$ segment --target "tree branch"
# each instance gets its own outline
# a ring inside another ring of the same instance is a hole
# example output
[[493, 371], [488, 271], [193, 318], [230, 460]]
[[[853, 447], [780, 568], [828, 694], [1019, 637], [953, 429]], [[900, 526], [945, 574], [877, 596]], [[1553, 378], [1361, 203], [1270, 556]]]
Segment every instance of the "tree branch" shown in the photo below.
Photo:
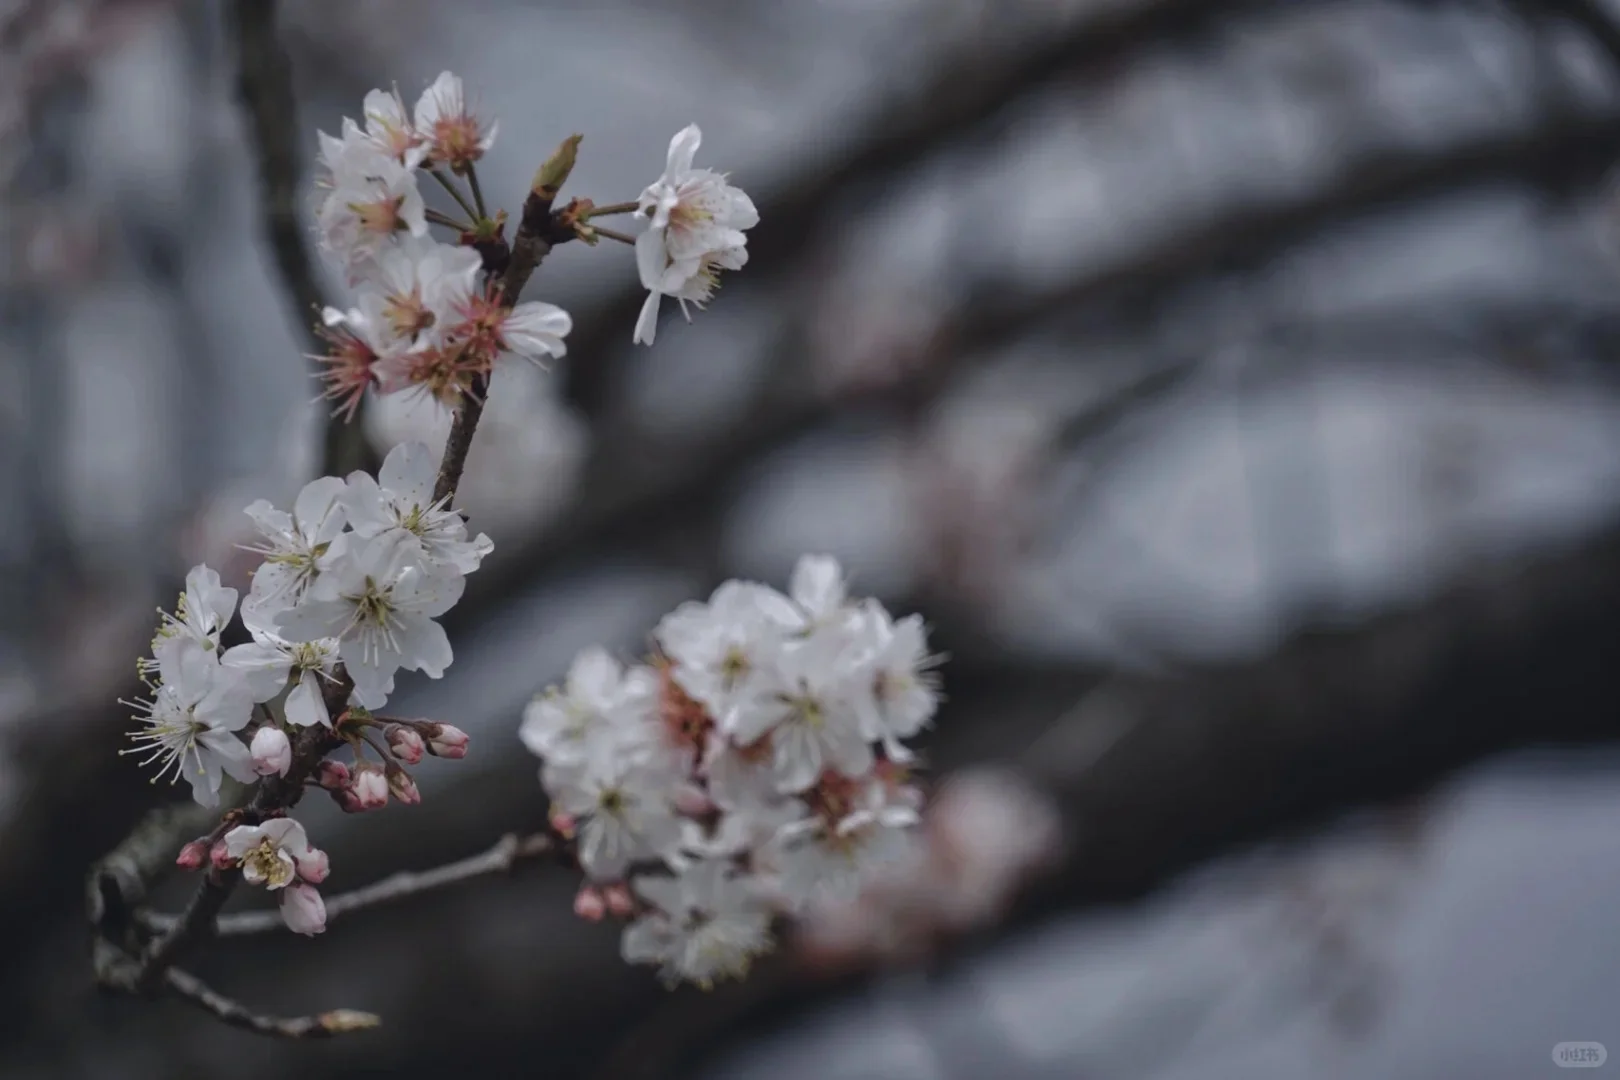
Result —
[[253, 1012], [243, 1005], [217, 992], [189, 973], [171, 968], [164, 973], [164, 986], [169, 993], [205, 1010], [224, 1023], [263, 1035], [293, 1040], [319, 1038], [376, 1028], [382, 1021], [375, 1014], [349, 1009], [338, 1009], [315, 1015], [290, 1018], [277, 1017]]
[[[557, 853], [559, 849], [551, 835], [539, 833], [526, 836], [508, 834], [483, 853], [424, 871], [402, 871], [365, 887], [326, 898], [325, 907], [328, 922], [344, 914], [394, 902], [485, 876], [509, 872], [517, 863]], [[218, 920], [216, 932], [221, 937], [245, 936], [280, 931], [285, 924], [275, 911], [255, 911], [226, 916]], [[178, 920], [172, 915], [149, 913], [139, 919], [150, 929], [161, 932], [172, 928]]]
[[[264, 226], [281, 282], [294, 307], [294, 319], [312, 357], [324, 354], [327, 346], [313, 330], [325, 304], [298, 209], [298, 199], [302, 177], [299, 124], [290, 61], [277, 33], [275, 0], [233, 0], [227, 6], [227, 16], [235, 40], [238, 68], [238, 93], [257, 152]], [[321, 475], [342, 476], [371, 464], [358, 410], [349, 421], [334, 411], [324, 426]]]

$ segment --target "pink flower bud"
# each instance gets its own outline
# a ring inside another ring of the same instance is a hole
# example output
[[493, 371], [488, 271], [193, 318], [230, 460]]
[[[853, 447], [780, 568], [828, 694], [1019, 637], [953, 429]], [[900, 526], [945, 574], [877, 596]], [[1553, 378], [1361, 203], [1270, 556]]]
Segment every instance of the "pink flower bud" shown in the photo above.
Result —
[[176, 860], [176, 865], [182, 869], [192, 871], [200, 869], [208, 862], [210, 855], [209, 844], [202, 840], [194, 840], [181, 848]]
[[294, 857], [298, 875], [304, 881], [312, 885], [321, 883], [329, 874], [329, 859], [327, 853], [320, 849], [310, 848], [303, 855]]
[[212, 845], [209, 851], [209, 861], [214, 868], [220, 870], [226, 870], [235, 866], [237, 861], [230, 854], [225, 842], [223, 837]]
[[287, 927], [296, 933], [312, 936], [325, 931], [326, 911], [323, 899], [315, 888], [302, 882], [292, 884], [281, 890], [280, 903], [280, 913]]
[[262, 776], [286, 776], [288, 769], [292, 768], [292, 743], [287, 741], [287, 732], [268, 724], [253, 733], [253, 743], [247, 749], [253, 757], [253, 771]]
[[636, 905], [628, 887], [621, 883], [608, 887], [602, 892], [608, 909], [615, 917], [626, 918], [634, 914]]
[[341, 762], [330, 760], [323, 760], [316, 769], [315, 779], [319, 786], [330, 791], [339, 791], [350, 786], [352, 778], [349, 768]]
[[450, 759], [460, 759], [466, 756], [469, 737], [463, 730], [447, 724], [439, 724], [437, 732], [431, 735], [428, 740], [428, 748], [430, 752], [439, 757]]
[[550, 816], [550, 822], [552, 830], [565, 840], [573, 840], [577, 831], [577, 821], [573, 816], [561, 811], [553, 811]]
[[606, 913], [606, 901], [601, 891], [589, 885], [585, 885], [579, 890], [574, 903], [574, 911], [577, 916], [588, 921], [595, 922], [601, 921]]
[[393, 725], [388, 728], [387, 739], [389, 748], [400, 763], [407, 765], [416, 765], [421, 761], [426, 751], [426, 743], [420, 734], [412, 728], [401, 725]]
[[410, 774], [401, 768], [393, 767], [388, 769], [386, 774], [389, 793], [399, 802], [409, 805], [416, 805], [422, 801], [418, 788]]
[[330, 796], [344, 813], [357, 813], [365, 811], [368, 807], [362, 805], [358, 796], [352, 786], [330, 790]]
[[389, 791], [389, 783], [382, 767], [368, 762], [358, 765], [353, 772], [351, 789], [361, 810], [372, 810], [387, 806]]

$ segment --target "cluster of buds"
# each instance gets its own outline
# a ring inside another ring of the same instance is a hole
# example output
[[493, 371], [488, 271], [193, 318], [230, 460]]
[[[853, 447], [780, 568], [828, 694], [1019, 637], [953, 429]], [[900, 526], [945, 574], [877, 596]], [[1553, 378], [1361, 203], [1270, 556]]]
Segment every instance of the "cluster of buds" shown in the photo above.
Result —
[[216, 871], [240, 870], [244, 882], [278, 893], [280, 914], [290, 930], [310, 936], [323, 932], [326, 920], [325, 903], [316, 887], [329, 875], [329, 859], [325, 852], [310, 845], [304, 826], [287, 816], [271, 817], [256, 825], [236, 824], [239, 815], [233, 812], [209, 835], [183, 845], [175, 864], [188, 871], [210, 868]]
[[658, 964], [666, 981], [704, 984], [741, 973], [770, 946], [772, 921], [854, 893], [910, 848], [909, 829], [918, 819], [921, 791], [908, 781], [912, 755], [904, 743], [928, 724], [939, 700], [922, 622], [916, 615], [895, 621], [877, 600], [849, 600], [838, 563], [827, 557], [805, 557], [794, 572], [790, 596], [752, 582], [728, 581], [705, 603], [687, 603], [663, 619], [654, 635], [660, 651], [652, 663], [625, 668], [599, 648], [576, 658], [565, 684], [534, 699], [519, 730], [524, 743], [543, 760], [542, 782], [553, 803], [553, 827], [572, 842], [587, 881], [575, 905], [583, 918], [627, 917], [622, 953], [629, 962]]
[[[344, 714], [340, 721], [340, 730], [346, 735], [354, 755], [353, 767], [332, 759], [321, 761], [312, 778], [316, 785], [326, 790], [344, 812], [357, 813], [385, 807], [391, 799], [409, 806], [421, 802], [420, 792], [407, 767], [419, 764], [427, 754], [455, 760], [465, 756], [468, 738], [465, 732], [451, 725], [431, 721], [378, 718], [357, 707]], [[365, 750], [368, 745], [380, 760], [368, 761]]]

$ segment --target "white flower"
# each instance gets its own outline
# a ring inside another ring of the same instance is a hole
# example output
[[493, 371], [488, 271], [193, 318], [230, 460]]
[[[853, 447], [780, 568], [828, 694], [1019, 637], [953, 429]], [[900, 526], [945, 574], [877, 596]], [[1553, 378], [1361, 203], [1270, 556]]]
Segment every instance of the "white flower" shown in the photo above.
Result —
[[397, 91], [374, 89], [367, 94], [363, 102], [366, 137], [380, 153], [396, 158], [408, 168], [415, 168], [426, 154], [425, 139], [416, 131]]
[[719, 286], [719, 275], [722, 270], [740, 270], [747, 262], [747, 248], [739, 247], [708, 253], [695, 259], [671, 263], [659, 248], [655, 234], [650, 231], [637, 238], [636, 250], [638, 273], [643, 287], [650, 291], [639, 313], [633, 334], [633, 344], [653, 344], [662, 297], [667, 295], [679, 300], [684, 318], [691, 322], [690, 304], [702, 311]]
[[346, 488], [343, 479], [325, 476], [304, 486], [295, 500], [292, 515], [276, 509], [266, 500], [258, 500], [245, 508], [267, 542], [249, 549], [264, 555], [264, 560], [255, 573], [245, 609], [255, 607], [267, 612], [276, 612], [298, 603], [321, 573], [323, 557], [346, 524], [339, 497]]
[[296, 681], [283, 706], [287, 720], [296, 726], [331, 725], [324, 699], [320, 679], [335, 680], [338, 660], [338, 641], [332, 638], [318, 639], [310, 642], [292, 643], [275, 633], [269, 616], [257, 607], [244, 607], [243, 621], [255, 640], [224, 651], [221, 664], [243, 673], [254, 702], [270, 701], [285, 688], [290, 677], [296, 676]]
[[375, 537], [396, 529], [415, 545], [423, 566], [431, 572], [463, 574], [475, 571], [494, 545], [487, 535], [481, 534], [470, 542], [462, 515], [446, 506], [444, 500], [432, 501], [439, 464], [425, 443], [411, 442], [395, 446], [386, 457], [376, 479], [361, 470], [351, 474], [342, 500], [355, 533], [363, 537]]
[[442, 343], [444, 332], [458, 320], [457, 310], [477, 289], [483, 261], [475, 248], [440, 243], [429, 236], [409, 236], [378, 251], [370, 280], [359, 296], [358, 307], [379, 354]]
[[413, 537], [392, 531], [369, 539], [347, 532], [334, 541], [329, 552], [330, 570], [322, 574], [310, 596], [300, 605], [277, 616], [277, 627], [289, 641], [314, 641], [332, 636], [339, 639], [339, 654], [355, 684], [355, 698], [367, 708], [378, 708], [392, 691], [394, 672], [400, 668], [418, 670], [439, 679], [452, 660], [452, 648], [441, 626], [433, 620], [454, 605], [464, 591], [464, 577], [427, 574], [417, 560]]
[[664, 174], [641, 194], [637, 216], [650, 219], [650, 226], [637, 241], [637, 263], [642, 285], [651, 291], [636, 324], [634, 342], [653, 343], [660, 300], [665, 294], [680, 299], [684, 313], [689, 302], [701, 308], [713, 294], [721, 269], [739, 269], [746, 263], [745, 231], [759, 222], [758, 213], [748, 196], [712, 170], [693, 168], [693, 160], [702, 138], [695, 123], [678, 133], [670, 143]]
[[341, 140], [322, 133], [320, 159], [328, 174], [321, 180], [330, 190], [316, 216], [322, 245], [349, 268], [351, 284], [373, 270], [377, 254], [401, 231], [420, 237], [427, 234], [425, 206], [413, 170], [398, 159], [384, 153], [350, 120], [344, 119]]
[[195, 647], [211, 654], [217, 653], [221, 633], [235, 610], [238, 594], [236, 589], [222, 587], [218, 573], [205, 565], [198, 565], [188, 572], [185, 591], [177, 598], [175, 613], [160, 612], [162, 622], [151, 644], [156, 663], [142, 665], [141, 670], [147, 674], [161, 662], [165, 654], [176, 649]]
[[584, 762], [571, 766], [546, 765], [542, 779], [556, 806], [579, 822], [578, 842], [581, 867], [593, 878], [605, 881], [618, 880], [633, 861], [650, 858], [669, 858], [679, 850], [683, 828], [672, 804], [677, 779], [656, 763], [649, 763], [636, 756], [616, 753], [612, 747], [591, 754]]
[[499, 125], [492, 121], [486, 130], [467, 105], [462, 79], [445, 70], [421, 96], [415, 107], [415, 128], [428, 141], [430, 162], [447, 164], [458, 173], [483, 156], [493, 145]]
[[837, 633], [820, 633], [781, 651], [774, 673], [774, 684], [753, 706], [733, 712], [727, 732], [745, 747], [769, 733], [773, 754], [773, 765], [779, 790], [792, 794], [810, 788], [828, 767], [847, 777], [861, 776], [871, 769], [875, 758], [847, 698], [852, 659], [847, 642]]
[[782, 892], [796, 908], [813, 901], [846, 899], [885, 868], [908, 856], [916, 839], [910, 828], [919, 820], [915, 808], [895, 800], [880, 781], [865, 782], [853, 811], [834, 822], [812, 815], [781, 830], [770, 860], [777, 868]]
[[162, 665], [163, 682], [155, 689], [152, 700], [127, 702], [138, 710], [135, 719], [146, 726], [129, 734], [136, 747], [122, 752], [148, 754], [139, 764], [161, 763], [154, 782], [174, 768], [172, 782], [183, 775], [192, 786], [194, 799], [203, 806], [217, 806], [222, 771], [245, 783], [256, 779], [248, 747], [235, 735], [248, 723], [254, 703], [240, 674], [222, 667], [214, 655], [199, 649], [182, 649], [165, 654]]
[[688, 980], [708, 989], [715, 980], [745, 975], [753, 959], [771, 949], [770, 916], [763, 902], [751, 890], [747, 880], [733, 875], [723, 860], [702, 860], [692, 865], [677, 877], [644, 876], [634, 879], [634, 889], [656, 908], [627, 928], [622, 939], [622, 954], [629, 963], [658, 963], [661, 976], [670, 984]]
[[257, 730], [250, 744], [250, 754], [255, 773], [260, 776], [278, 775], [285, 776], [292, 763], [292, 748], [287, 735], [279, 728], [272, 725], [265, 725]]
[[565, 337], [572, 331], [572, 321], [569, 313], [554, 305], [539, 301], [529, 301], [517, 305], [508, 312], [499, 324], [498, 333], [500, 345], [504, 350], [517, 354], [544, 368], [548, 358], [561, 358], [566, 355]]
[[279, 907], [283, 921], [292, 932], [312, 936], [324, 932], [326, 920], [326, 908], [318, 890], [307, 884], [295, 883], [282, 891]]
[[290, 818], [274, 818], [256, 826], [237, 826], [226, 833], [224, 838], [227, 855], [240, 862], [243, 878], [249, 885], [262, 885], [271, 891], [291, 885], [306, 865], [323, 877], [327, 860], [324, 853], [312, 848], [302, 825]]
[[581, 765], [595, 752], [629, 751], [636, 742], [637, 728], [646, 731], [652, 727], [658, 692], [657, 673], [640, 665], [627, 671], [604, 649], [593, 647], [582, 651], [575, 657], [561, 691], [554, 687], [532, 700], [525, 710], [518, 735], [531, 752], [558, 766]]
[[773, 686], [772, 670], [781, 647], [783, 630], [799, 618], [789, 602], [777, 592], [755, 582], [727, 581], [713, 593], [708, 603], [686, 602], [664, 618], [653, 633], [663, 653], [677, 664], [672, 675], [682, 690], [705, 707], [724, 731], [736, 722], [732, 714], [751, 705], [754, 700]]
[[928, 652], [923, 618], [915, 614], [894, 622], [882, 606], [872, 602], [864, 613], [862, 638], [870, 651], [862, 665], [864, 678], [856, 682], [851, 701], [865, 739], [882, 741], [887, 755], [895, 761], [908, 761], [911, 753], [898, 741], [918, 735], [935, 713], [939, 698], [933, 669], [940, 659]]

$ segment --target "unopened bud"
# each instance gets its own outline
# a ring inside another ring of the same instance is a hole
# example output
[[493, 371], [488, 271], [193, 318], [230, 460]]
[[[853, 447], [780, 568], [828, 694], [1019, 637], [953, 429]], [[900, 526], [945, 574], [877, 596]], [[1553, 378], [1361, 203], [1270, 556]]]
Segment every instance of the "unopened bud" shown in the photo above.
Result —
[[189, 871], [194, 871], [200, 869], [210, 860], [210, 846], [205, 840], [195, 840], [186, 844], [181, 848], [176, 860], [176, 865], [182, 869]]
[[466, 756], [469, 737], [465, 731], [448, 724], [437, 724], [435, 730], [428, 736], [427, 748], [433, 755], [448, 759], [460, 759]]
[[422, 801], [417, 785], [409, 773], [399, 767], [390, 767], [386, 773], [388, 792], [399, 802], [409, 805], [416, 805]]
[[350, 789], [354, 794], [361, 810], [372, 810], [387, 806], [389, 791], [389, 783], [382, 767], [369, 763], [361, 763], [353, 772], [352, 785]]
[[226, 870], [235, 867], [237, 860], [231, 856], [223, 837], [213, 843], [209, 850], [209, 861], [216, 870]]
[[326, 921], [326, 909], [322, 898], [317, 890], [311, 886], [300, 882], [289, 885], [281, 891], [280, 912], [285, 923], [293, 932], [310, 936], [324, 932]]
[[627, 918], [635, 912], [636, 905], [628, 887], [622, 883], [606, 887], [602, 892], [608, 909], [616, 918]]
[[573, 816], [557, 809], [550, 814], [550, 822], [552, 830], [565, 840], [573, 840], [577, 830], [577, 821]]
[[574, 134], [565, 139], [537, 170], [531, 185], [531, 192], [539, 198], [549, 201], [554, 200], [559, 191], [568, 178], [577, 160], [577, 151], [583, 135]]
[[591, 885], [583, 885], [577, 894], [574, 903], [574, 911], [577, 916], [591, 922], [601, 921], [606, 914], [607, 904], [602, 892]]
[[415, 729], [402, 725], [391, 725], [387, 732], [387, 740], [389, 748], [399, 762], [406, 765], [416, 765], [421, 761], [426, 751], [426, 744], [423, 738]]
[[329, 875], [329, 859], [327, 853], [321, 849], [311, 848], [302, 857], [295, 857], [297, 873], [302, 880], [310, 884], [320, 884]]
[[330, 790], [331, 797], [344, 813], [359, 813], [370, 808], [362, 804], [353, 786]]
[[262, 777], [272, 775], [285, 776], [292, 763], [292, 748], [287, 735], [278, 727], [267, 725], [258, 729], [253, 738], [250, 747], [252, 767], [256, 774]]
[[338, 791], [348, 788], [352, 782], [351, 771], [343, 763], [331, 760], [323, 760], [315, 771], [314, 778], [319, 786], [330, 791]]

